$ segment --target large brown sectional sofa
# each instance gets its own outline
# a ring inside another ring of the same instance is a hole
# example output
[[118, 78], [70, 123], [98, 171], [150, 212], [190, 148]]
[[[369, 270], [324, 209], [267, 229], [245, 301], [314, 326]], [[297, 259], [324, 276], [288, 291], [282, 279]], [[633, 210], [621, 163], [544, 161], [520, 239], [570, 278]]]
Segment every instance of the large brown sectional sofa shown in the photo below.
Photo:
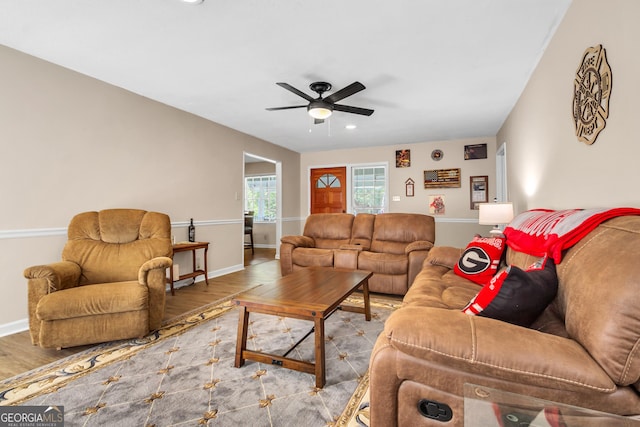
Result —
[[[403, 299], [403, 306], [389, 317], [372, 353], [370, 368], [371, 425], [375, 427], [412, 426], [462, 426], [464, 422], [463, 399], [465, 384], [472, 384], [640, 419], [640, 216], [624, 216], [605, 221], [563, 254], [562, 261], [557, 265], [558, 291], [554, 300], [529, 328], [490, 318], [465, 314], [462, 310], [481, 287], [453, 273], [463, 249], [436, 246], [430, 250], [422, 268]], [[509, 248], [506, 254], [506, 263], [524, 268], [532, 264], [536, 258]], [[432, 411], [433, 418], [422, 415], [419, 408], [420, 402], [433, 401], [432, 408], [450, 408], [450, 413]]]
[[369, 291], [389, 294], [404, 295], [422, 267], [423, 262], [435, 241], [435, 222], [433, 217], [427, 215], [411, 213], [400, 213], [366, 214], [330, 213], [326, 214], [312, 214], [306, 220], [303, 235], [281, 237], [280, 260], [282, 276], [289, 274], [295, 270], [311, 266], [323, 266], [371, 271], [373, 275], [369, 280]]

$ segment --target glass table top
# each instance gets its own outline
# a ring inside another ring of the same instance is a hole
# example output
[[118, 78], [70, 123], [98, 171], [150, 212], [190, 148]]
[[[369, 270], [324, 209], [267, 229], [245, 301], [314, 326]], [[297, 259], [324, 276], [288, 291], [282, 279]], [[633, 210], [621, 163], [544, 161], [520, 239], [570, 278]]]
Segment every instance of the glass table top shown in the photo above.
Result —
[[634, 419], [578, 407], [553, 402], [489, 388], [472, 384], [465, 384], [464, 395], [464, 427], [603, 427], [640, 427], [640, 419]]

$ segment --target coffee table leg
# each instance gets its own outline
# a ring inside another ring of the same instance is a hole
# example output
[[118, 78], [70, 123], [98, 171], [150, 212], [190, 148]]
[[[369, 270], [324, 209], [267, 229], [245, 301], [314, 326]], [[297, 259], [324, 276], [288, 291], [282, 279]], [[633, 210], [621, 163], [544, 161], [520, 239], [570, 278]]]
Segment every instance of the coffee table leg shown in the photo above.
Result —
[[247, 332], [248, 326], [249, 312], [247, 311], [245, 306], [240, 306], [238, 329], [237, 338], [236, 349], [235, 362], [234, 366], [238, 368], [244, 365], [243, 351], [246, 349]]
[[324, 330], [324, 318], [315, 318], [315, 364], [316, 386], [318, 388], [323, 388], [326, 382], [325, 367], [325, 353]]
[[364, 280], [366, 281], [362, 284], [363, 297], [364, 301], [364, 308], [366, 322], [371, 320], [370, 302], [369, 295], [368, 280]]

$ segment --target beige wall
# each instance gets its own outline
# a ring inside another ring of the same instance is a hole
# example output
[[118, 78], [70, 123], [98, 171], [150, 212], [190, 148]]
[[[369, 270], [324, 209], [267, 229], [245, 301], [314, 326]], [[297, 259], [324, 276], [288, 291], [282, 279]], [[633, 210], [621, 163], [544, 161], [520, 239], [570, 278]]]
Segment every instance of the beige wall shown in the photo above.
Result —
[[[65, 241], [65, 229], [72, 215], [83, 211], [122, 207], [160, 211], [170, 215], [177, 241], [187, 240], [186, 226], [190, 217], [196, 221], [196, 239], [210, 242], [208, 265], [211, 276], [242, 268], [243, 246], [243, 152], [282, 162], [283, 217], [299, 218], [299, 154], [52, 64], [0, 46], [0, 126], [2, 130], [0, 180], [2, 203], [0, 216], [0, 335], [4, 328], [19, 327], [27, 316], [26, 301], [26, 281], [21, 274], [27, 266], [58, 261]], [[191, 267], [186, 255], [175, 259], [184, 271]]]
[[[489, 201], [495, 197], [495, 156], [496, 146], [494, 137], [481, 138], [375, 147], [363, 149], [349, 149], [301, 154], [300, 175], [306, 184], [301, 187], [300, 203], [300, 211], [308, 215], [310, 202], [308, 188], [310, 176], [309, 171], [313, 168], [332, 166], [355, 166], [360, 164], [388, 162], [390, 198], [399, 195], [400, 201], [389, 201], [389, 212], [428, 213], [428, 203], [429, 195], [445, 195], [446, 214], [436, 216], [436, 244], [441, 245], [465, 246], [476, 233], [486, 234], [491, 227], [477, 225], [478, 211], [470, 209], [470, 176], [487, 175], [489, 180]], [[423, 183], [423, 170], [461, 168], [461, 188], [425, 189]], [[464, 160], [464, 145], [487, 143], [488, 152], [487, 159]], [[401, 149], [411, 149], [411, 166], [407, 168], [395, 168], [395, 151]], [[409, 177], [415, 181], [415, 197], [405, 197], [405, 182]], [[431, 152], [435, 149], [443, 150], [444, 156], [440, 161], [431, 160]]]
[[[520, 99], [497, 136], [498, 144], [506, 141], [507, 151], [510, 198], [515, 202], [518, 213], [527, 209], [544, 207], [555, 209], [607, 206], [640, 206], [637, 186], [640, 181], [640, 170], [638, 163], [640, 148], [636, 126], [638, 119], [637, 101], [640, 97], [640, 57], [638, 53], [640, 2], [633, 0], [580, 0], [572, 3]], [[613, 77], [612, 90], [606, 127], [593, 145], [589, 146], [576, 139], [572, 117], [573, 81], [585, 49], [601, 43], [606, 50]]]

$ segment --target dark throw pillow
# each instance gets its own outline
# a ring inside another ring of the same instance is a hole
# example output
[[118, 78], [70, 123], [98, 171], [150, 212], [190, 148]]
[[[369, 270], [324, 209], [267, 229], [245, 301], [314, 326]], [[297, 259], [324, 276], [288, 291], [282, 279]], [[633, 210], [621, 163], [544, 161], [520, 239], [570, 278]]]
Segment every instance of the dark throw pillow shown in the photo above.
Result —
[[554, 298], [557, 292], [558, 284], [555, 265], [553, 260], [545, 257], [524, 271], [516, 266], [510, 266], [492, 278], [488, 284], [475, 296], [463, 310], [467, 314], [489, 317], [525, 327], [530, 326]]
[[458, 275], [480, 285], [484, 285], [496, 274], [505, 248], [505, 238], [501, 237], [491, 237], [487, 238], [479, 237], [475, 237], [467, 246], [454, 268], [454, 272]]

